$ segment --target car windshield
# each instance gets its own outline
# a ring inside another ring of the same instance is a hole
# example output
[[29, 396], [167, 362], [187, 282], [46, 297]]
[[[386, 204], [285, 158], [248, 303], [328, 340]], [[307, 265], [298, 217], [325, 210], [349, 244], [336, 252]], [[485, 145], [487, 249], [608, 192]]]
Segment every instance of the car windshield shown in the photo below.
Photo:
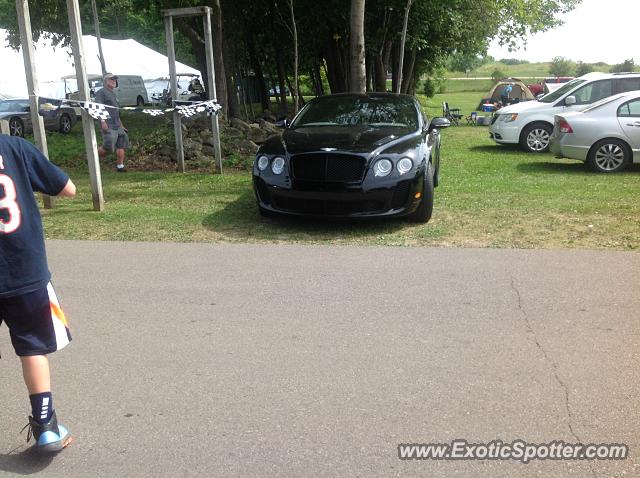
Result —
[[338, 95], [334, 96], [320, 97], [306, 105], [292, 124], [292, 128], [327, 126], [394, 127], [409, 131], [415, 131], [418, 127], [418, 112], [414, 102], [409, 97], [395, 96]]
[[23, 101], [11, 100], [6, 100], [4, 101], [0, 101], [0, 112], [16, 112], [24, 110], [24, 105], [22, 105]]
[[576, 79], [566, 83], [561, 87], [554, 91], [542, 97], [539, 101], [545, 103], [551, 103], [555, 101], [561, 97], [567, 92], [572, 90], [577, 86], [587, 81], [583, 79]]

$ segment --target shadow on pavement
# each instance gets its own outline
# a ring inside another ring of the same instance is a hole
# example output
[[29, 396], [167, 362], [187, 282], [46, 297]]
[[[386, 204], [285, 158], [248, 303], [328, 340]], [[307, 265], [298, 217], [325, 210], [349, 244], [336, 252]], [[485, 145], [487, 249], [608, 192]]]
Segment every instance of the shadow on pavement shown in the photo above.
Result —
[[[586, 164], [581, 161], [570, 162], [572, 163], [556, 162], [546, 162], [524, 163], [517, 166], [518, 169], [524, 172], [566, 173], [583, 173], [589, 176], [595, 176], [597, 177], [606, 176], [606, 173], [598, 173], [591, 170]], [[610, 173], [615, 175], [636, 174], [640, 174], [640, 164], [632, 164], [627, 167], [627, 169], [619, 173]]]
[[40, 453], [31, 447], [17, 452], [11, 452], [7, 454], [0, 453], [0, 473], [5, 472], [24, 475], [28, 475], [35, 474], [40, 472], [49, 466], [56, 454], [46, 454]]
[[408, 223], [400, 218], [341, 219], [318, 217], [289, 216], [276, 214], [264, 218], [259, 212], [253, 192], [247, 191], [221, 210], [205, 217], [202, 222], [203, 227], [224, 235], [231, 239], [246, 239], [248, 232], [255, 239], [272, 240], [280, 234], [286, 233], [291, 240], [313, 238], [313, 241], [336, 240], [350, 236], [352, 239], [362, 236], [389, 234], [405, 227]]

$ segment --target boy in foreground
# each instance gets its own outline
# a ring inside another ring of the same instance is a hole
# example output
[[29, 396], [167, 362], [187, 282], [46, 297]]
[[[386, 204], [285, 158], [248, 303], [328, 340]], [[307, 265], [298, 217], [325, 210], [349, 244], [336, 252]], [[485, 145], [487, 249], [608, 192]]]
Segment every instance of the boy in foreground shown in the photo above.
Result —
[[20, 138], [0, 135], [0, 326], [4, 321], [8, 326], [15, 353], [20, 357], [24, 380], [28, 390], [32, 411], [28, 424], [30, 428], [27, 440], [33, 435], [37, 449], [52, 452], [60, 451], [71, 442], [71, 437], [67, 429], [58, 423], [52, 401], [49, 365], [47, 355], [63, 348], [71, 339], [67, 322], [50, 281], [51, 275], [48, 269], [41, 219], [34, 192], [41, 192], [50, 196], [75, 197], [76, 187], [65, 173], [47, 160], [45, 156], [29, 142]]

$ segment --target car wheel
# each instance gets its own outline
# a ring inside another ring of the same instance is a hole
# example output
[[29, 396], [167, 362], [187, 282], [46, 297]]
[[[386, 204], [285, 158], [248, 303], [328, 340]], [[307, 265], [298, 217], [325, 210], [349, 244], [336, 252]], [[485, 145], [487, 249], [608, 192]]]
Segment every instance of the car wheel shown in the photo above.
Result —
[[434, 199], [434, 175], [430, 161], [427, 167], [427, 171], [425, 175], [422, 193], [422, 199], [419, 206], [409, 218], [412, 222], [423, 223], [427, 223], [430, 219], [432, 215]]
[[523, 131], [521, 138], [521, 146], [528, 152], [540, 153], [548, 150], [552, 128], [550, 125], [543, 123], [536, 123], [527, 126]]
[[138, 96], [136, 102], [137, 106], [140, 107], [144, 106], [144, 100], [142, 96]]
[[614, 139], [607, 139], [596, 142], [588, 153], [587, 163], [594, 171], [606, 173], [618, 172], [624, 170], [631, 161], [631, 153], [627, 144], [620, 140]]
[[61, 115], [60, 120], [59, 127], [59, 131], [64, 134], [69, 134], [72, 128], [72, 124], [71, 119], [69, 115], [65, 113]]
[[9, 125], [10, 135], [13, 136], [24, 137], [24, 125], [21, 119], [19, 118], [11, 118], [9, 121]]

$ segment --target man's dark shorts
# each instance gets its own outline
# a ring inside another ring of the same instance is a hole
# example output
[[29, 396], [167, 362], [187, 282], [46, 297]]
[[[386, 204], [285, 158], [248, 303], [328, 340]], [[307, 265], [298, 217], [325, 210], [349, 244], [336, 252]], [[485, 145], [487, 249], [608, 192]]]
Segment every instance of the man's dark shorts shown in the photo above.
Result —
[[102, 146], [104, 150], [113, 153], [117, 149], [128, 149], [130, 145], [128, 135], [124, 128], [101, 130], [103, 138], [103, 144]]
[[7, 324], [16, 355], [21, 356], [46, 355], [63, 348], [70, 342], [71, 338], [66, 318], [60, 306], [52, 285], [50, 282], [47, 286], [32, 292], [18, 296], [6, 298], [0, 298], [0, 326], [3, 321]]

